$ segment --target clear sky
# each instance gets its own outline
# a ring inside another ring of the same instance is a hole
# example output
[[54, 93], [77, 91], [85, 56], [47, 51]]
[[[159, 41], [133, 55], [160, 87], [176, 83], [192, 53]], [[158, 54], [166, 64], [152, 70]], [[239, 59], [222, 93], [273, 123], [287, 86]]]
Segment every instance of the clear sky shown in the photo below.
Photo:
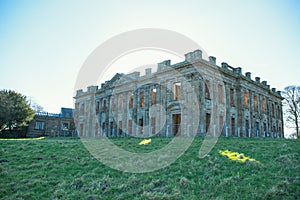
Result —
[[137, 0], [101, 1], [45, 0], [41, 1], [35, 0], [0, 0], [0, 89], [12, 89], [32, 98], [48, 112], [59, 112], [61, 107], [73, 107], [73, 98], [75, 81], [79, 70], [81, 66], [91, 52], [102, 43], [112, 37], [123, 32], [141, 28], [160, 28], [172, 30], [185, 35], [192, 39], [205, 49], [208, 54], [217, 57], [217, 63], [226, 62], [233, 66], [241, 66], [244, 74], [247, 70], [252, 72], [252, 77], [260, 76], [262, 80], [267, 80], [271, 86], [281, 90], [288, 85], [300, 85], [299, 75], [300, 39], [300, 1], [282, 0], [253, 0], [249, 1], [231, 0], [208, 1], [192, 0], [179, 1], [173, 0], [168, 1], [156, 0], [147, 1]]

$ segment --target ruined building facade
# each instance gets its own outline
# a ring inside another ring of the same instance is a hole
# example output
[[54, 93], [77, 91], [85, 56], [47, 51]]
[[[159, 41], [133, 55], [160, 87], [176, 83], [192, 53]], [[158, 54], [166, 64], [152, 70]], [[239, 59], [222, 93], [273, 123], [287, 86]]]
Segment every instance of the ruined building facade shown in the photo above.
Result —
[[282, 98], [279, 91], [269, 86], [266, 81], [261, 81], [258, 76], [253, 80], [250, 72], [243, 74], [241, 67], [232, 67], [225, 63], [221, 63], [221, 66], [216, 66], [216, 57], [210, 56], [208, 60], [203, 60], [201, 50], [196, 51], [185, 54], [185, 61], [173, 64], [168, 60], [158, 63], [156, 72], [152, 72], [150, 68], [145, 70], [145, 75], [141, 76], [140, 72], [135, 72], [128, 74], [116, 74], [112, 79], [101, 84], [100, 88], [96, 86], [89, 86], [87, 91], [78, 90], [75, 97], [75, 104], [74, 117], [79, 136], [106, 136], [110, 137], [142, 135], [146, 137], [156, 135], [168, 136], [181, 135], [218, 135], [238, 137], [271, 137], [280, 138], [284, 136], [283, 131]]

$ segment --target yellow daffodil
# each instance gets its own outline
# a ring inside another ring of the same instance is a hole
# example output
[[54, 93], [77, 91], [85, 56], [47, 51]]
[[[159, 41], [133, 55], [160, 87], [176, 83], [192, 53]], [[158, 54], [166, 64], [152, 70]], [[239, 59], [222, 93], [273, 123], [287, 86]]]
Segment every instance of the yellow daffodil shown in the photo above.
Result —
[[0, 139], [1, 140], [14, 140], [12, 141], [17, 140], [40, 140], [46, 138], [44, 137], [41, 137], [37, 138], [6, 138]]
[[257, 161], [254, 159], [246, 156], [242, 153], [234, 152], [232, 152], [228, 150], [225, 150], [221, 151], [220, 149], [219, 153], [223, 156], [224, 156], [228, 157], [231, 160], [237, 161], [243, 163], [248, 162], [246, 161], [253, 162], [258, 162], [259, 164], [259, 161]]
[[145, 145], [151, 142], [153, 140], [149, 139], [148, 140], [146, 139], [144, 140], [143, 140], [138, 144], [141, 145]]

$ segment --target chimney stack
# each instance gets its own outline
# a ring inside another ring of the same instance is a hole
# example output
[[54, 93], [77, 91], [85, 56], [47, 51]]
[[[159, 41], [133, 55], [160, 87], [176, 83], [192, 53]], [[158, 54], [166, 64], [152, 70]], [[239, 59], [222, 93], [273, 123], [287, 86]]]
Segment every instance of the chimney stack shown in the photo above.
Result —
[[216, 57], [213, 56], [209, 56], [209, 62], [215, 65], [216, 65]]
[[255, 81], [258, 83], [260, 83], [260, 77], [255, 77]]
[[146, 68], [145, 70], [145, 74], [146, 76], [150, 76], [151, 74], [152, 69], [150, 68]]
[[245, 74], [247, 78], [251, 79], [251, 72], [246, 72]]

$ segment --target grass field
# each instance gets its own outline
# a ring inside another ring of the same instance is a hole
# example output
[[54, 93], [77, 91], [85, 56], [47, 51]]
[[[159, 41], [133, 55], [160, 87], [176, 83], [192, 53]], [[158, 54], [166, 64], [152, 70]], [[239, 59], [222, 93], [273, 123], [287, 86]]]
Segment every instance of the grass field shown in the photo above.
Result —
[[[168, 167], [152, 172], [139, 174], [125, 173], [110, 168], [102, 164], [91, 156], [79, 139], [67, 139], [47, 138], [43, 140], [29, 141], [0, 141], [0, 198], [5, 199], [295, 199], [300, 198], [300, 141], [280, 139], [221, 138], [208, 156], [202, 159], [198, 158], [198, 154], [203, 138], [196, 138], [185, 154]], [[116, 145], [134, 152], [150, 152], [170, 142], [171, 138], [153, 138], [151, 143], [145, 146], [139, 146], [140, 139], [134, 138], [121, 138], [112, 140]], [[241, 152], [261, 163], [251, 162], [242, 163], [230, 160], [219, 154], [219, 150], [227, 150]]]

